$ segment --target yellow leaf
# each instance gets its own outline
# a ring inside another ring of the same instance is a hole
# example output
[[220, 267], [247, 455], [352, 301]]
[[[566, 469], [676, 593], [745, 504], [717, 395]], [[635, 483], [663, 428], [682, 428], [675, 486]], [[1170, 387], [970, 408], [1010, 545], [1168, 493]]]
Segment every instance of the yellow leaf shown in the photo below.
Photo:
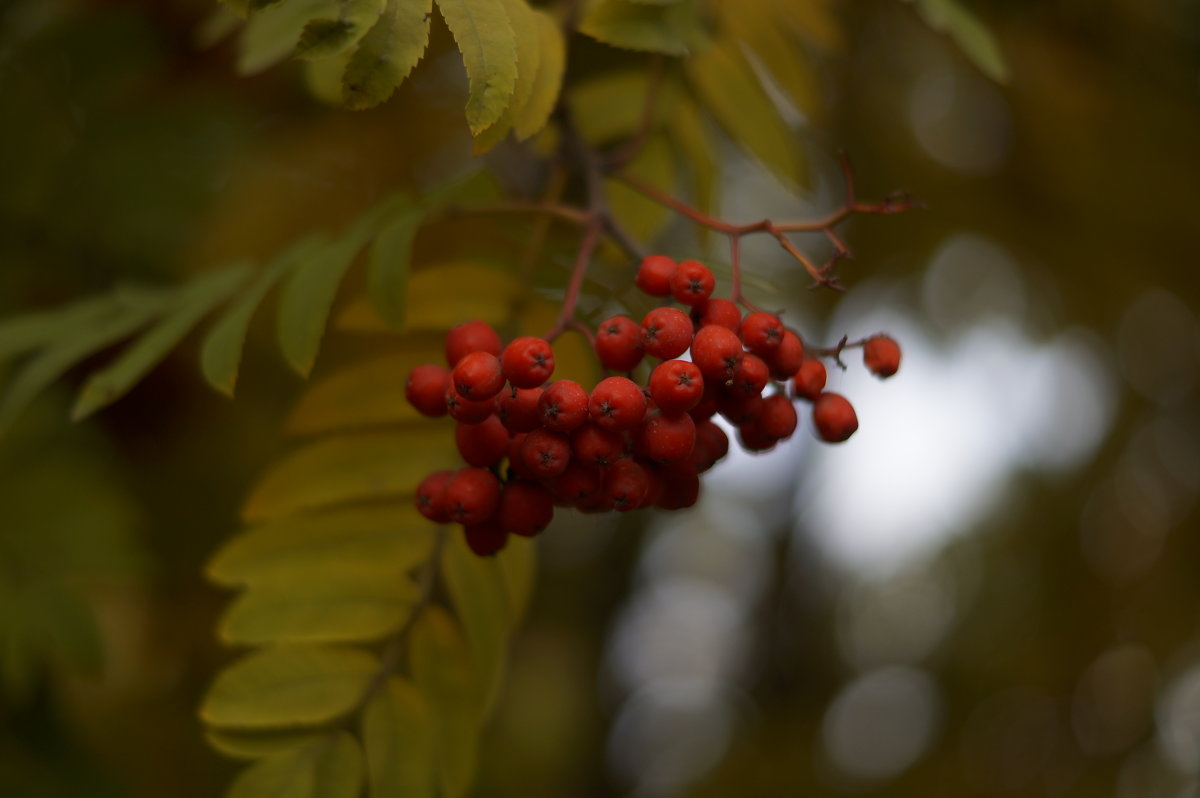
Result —
[[[446, 330], [467, 320], [476, 319], [498, 326], [507, 320], [512, 302], [523, 290], [513, 275], [483, 263], [475, 262], [449, 262], [429, 264], [410, 274], [403, 331]], [[385, 333], [397, 331], [380, 318], [369, 301], [364, 298], [350, 303], [338, 320], [339, 329], [355, 332]]]
[[584, 15], [578, 26], [579, 31], [599, 41], [620, 48], [679, 56], [688, 54], [703, 38], [697, 11], [692, 2], [654, 5], [623, 0], [596, 0]]
[[337, 5], [337, 16], [310, 20], [303, 29], [295, 53], [296, 57], [308, 59], [320, 59], [339, 55], [358, 42], [381, 15], [386, 5], [386, 0], [341, 0]]
[[501, 0], [437, 0], [438, 7], [451, 32], [462, 55], [469, 82], [469, 92], [466, 110], [467, 122], [472, 135], [477, 136], [500, 119], [511, 99], [515, 88], [517, 73], [517, 49], [514, 32]]
[[347, 65], [342, 80], [344, 101], [348, 108], [363, 109], [375, 106], [389, 98], [396, 88], [408, 75], [420, 60], [428, 45], [433, 0], [389, 0], [383, 13], [362, 39], [357, 49]]
[[514, 116], [514, 130], [517, 140], [525, 141], [537, 133], [545, 126], [557, 102], [561, 89], [565, 65], [566, 49], [562, 33], [554, 18], [542, 11], [533, 11], [536, 39], [536, 48], [539, 54], [538, 65], [529, 96], [518, 106]]
[[205, 732], [206, 741], [220, 753], [235, 759], [254, 760], [304, 747], [317, 740], [323, 735], [310, 731], [295, 732], [275, 730], [264, 732], [230, 731], [226, 730], [209, 730]]
[[362, 752], [356, 740], [345, 731], [337, 731], [317, 738], [304, 747], [284, 751], [264, 758], [241, 773], [231, 786], [226, 798], [357, 798], [362, 788], [364, 770]]
[[362, 732], [369, 777], [369, 793], [372, 798], [435, 798], [434, 762], [433, 717], [424, 697], [410, 682], [394, 676], [367, 705], [363, 717]]
[[462, 534], [452, 534], [449, 539], [441, 560], [443, 578], [453, 606], [465, 632], [478, 682], [477, 689], [483, 706], [489, 705], [501, 681], [509, 636], [513, 623], [513, 613], [501, 568], [494, 558], [482, 558], [471, 552]]

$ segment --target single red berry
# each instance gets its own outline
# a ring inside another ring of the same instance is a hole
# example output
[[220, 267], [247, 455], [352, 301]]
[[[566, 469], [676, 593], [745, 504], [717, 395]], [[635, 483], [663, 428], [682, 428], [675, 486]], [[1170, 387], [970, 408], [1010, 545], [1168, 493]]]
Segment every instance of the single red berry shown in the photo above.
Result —
[[823, 440], [833, 443], [845, 441], [858, 429], [858, 422], [856, 414], [851, 403], [839, 394], [826, 392], [820, 395], [814, 404], [813, 411], [814, 426]]
[[549, 485], [556, 503], [562, 506], [578, 506], [592, 501], [600, 492], [601, 486], [600, 472], [572, 460], [560, 475], [551, 479]]
[[888, 378], [897, 372], [900, 364], [901, 352], [897, 342], [889, 336], [880, 334], [869, 338], [865, 343], [863, 352], [864, 362], [869, 371], [879, 378]]
[[439, 417], [447, 414], [445, 395], [450, 382], [450, 372], [441, 366], [430, 364], [416, 366], [410, 373], [406, 382], [406, 397], [409, 403], [422, 414], [431, 417]]
[[636, 433], [634, 448], [635, 452], [656, 463], [672, 463], [681, 461], [690, 456], [695, 445], [696, 436], [695, 423], [687, 413], [672, 415], [657, 412], [648, 416]]
[[693, 419], [698, 424], [711, 418], [718, 412], [718, 406], [716, 397], [702, 398], [701, 402], [687, 412]]
[[570, 460], [571, 452], [569, 440], [565, 435], [545, 429], [537, 429], [527, 435], [523, 442], [519, 456], [523, 461], [528, 474], [539, 479], [557, 476], [563, 472]]
[[516, 481], [505, 486], [501, 493], [496, 518], [502, 529], [508, 533], [531, 537], [545, 529], [553, 518], [553, 500], [548, 490], [540, 485], [532, 482]]
[[505, 547], [508, 535], [497, 520], [493, 519], [482, 523], [463, 526], [465, 539], [472, 552], [481, 557], [493, 556]]
[[780, 345], [784, 334], [784, 327], [779, 317], [773, 314], [762, 312], [754, 312], [749, 314], [743, 319], [740, 330], [740, 337], [748, 350], [760, 356], [765, 356]]
[[732, 424], [739, 427], [756, 422], [761, 413], [763, 401], [761, 394], [747, 394], [738, 392], [726, 394], [717, 399], [718, 410], [724, 418]]
[[482, 401], [491, 399], [497, 395], [503, 387], [505, 380], [499, 358], [491, 353], [476, 351], [463, 356], [454, 367], [451, 373], [451, 381], [458, 394], [472, 401]]
[[640, 326], [630, 318], [625, 316], [617, 316], [606, 320], [599, 325], [595, 339], [595, 347], [598, 358], [604, 367], [613, 371], [629, 372], [641, 362], [644, 352], [641, 347], [642, 331]]
[[502, 344], [500, 337], [492, 327], [484, 322], [475, 320], [461, 324], [448, 331], [445, 341], [445, 355], [448, 365], [453, 367], [466, 355], [472, 352], [485, 352], [496, 356], [500, 356]]
[[453, 472], [446, 470], [429, 474], [418, 486], [416, 492], [416, 505], [419, 512], [427, 518], [438, 523], [447, 523], [451, 520], [449, 508], [445, 501], [445, 487]]
[[696, 424], [696, 444], [693, 454], [693, 461], [698, 471], [707, 471], [728, 453], [729, 445], [728, 436], [722, 428], [712, 421], [703, 421]]
[[660, 297], [665, 297], [671, 294], [670, 277], [677, 267], [676, 262], [667, 256], [659, 255], [649, 255], [644, 258], [639, 266], [635, 279], [636, 286], [649, 296]]
[[638, 508], [644, 501], [648, 487], [648, 481], [646, 470], [632, 459], [623, 459], [609, 467], [605, 473], [603, 483], [604, 493], [612, 503], [613, 508], [619, 512], [629, 511]]
[[732, 385], [727, 387], [734, 395], [750, 395], [761, 394], [769, 380], [769, 369], [764, 360], [751, 353], [746, 353], [734, 370]]
[[705, 384], [699, 368], [693, 362], [678, 360], [669, 360], [661, 363], [652, 371], [649, 381], [650, 394], [659, 409], [668, 414], [676, 414], [691, 410], [699, 403], [703, 395]]
[[758, 426], [767, 436], [780, 440], [789, 438], [796, 430], [798, 423], [798, 418], [794, 405], [784, 394], [777, 393], [765, 398], [759, 415]]
[[800, 368], [792, 380], [794, 394], [799, 398], [815, 401], [821, 394], [825, 386], [827, 378], [826, 368], [820, 360], [813, 358], [806, 358], [802, 363]]
[[543, 390], [539, 388], [524, 389], [511, 386], [501, 391], [494, 401], [495, 413], [505, 428], [513, 432], [529, 432], [541, 426], [541, 413], [539, 403]]
[[693, 307], [691, 316], [697, 328], [715, 324], [729, 329], [735, 333], [739, 330], [742, 318], [741, 313], [733, 302], [725, 299], [715, 298], [710, 298], [704, 302]]
[[710, 381], [715, 385], [723, 383], [732, 378], [734, 370], [744, 354], [741, 339], [732, 331], [717, 324], [701, 328], [696, 334], [692, 346], [692, 360], [697, 366], [707, 382]]
[[742, 448], [749, 452], [765, 452], [774, 448], [778, 442], [778, 439], [768, 434], [762, 427], [761, 417], [751, 422], [738, 427], [738, 437]]
[[577, 383], [570, 380], [559, 380], [545, 389], [539, 400], [543, 427], [553, 432], [568, 433], [582, 424], [588, 417], [588, 393]]
[[694, 506], [698, 500], [700, 491], [700, 483], [698, 474], [695, 469], [681, 471], [666, 471], [662, 472], [663, 489], [656, 503], [657, 507], [666, 510], [675, 510], [688, 508]]
[[665, 485], [663, 477], [659, 470], [652, 465], [644, 462], [639, 462], [643, 469], [646, 476], [646, 492], [639, 506], [640, 507], [652, 507], [656, 505], [663, 495]]
[[804, 361], [805, 353], [803, 342], [795, 332], [786, 328], [778, 347], [766, 355], [764, 359], [769, 367], [771, 377], [778, 380], [787, 380], [797, 373]]
[[525, 459], [523, 451], [524, 443], [529, 434], [523, 433], [518, 433], [510, 440], [507, 452], [510, 476], [528, 480], [536, 480], [540, 478], [539, 474], [530, 468]]
[[510, 440], [510, 433], [496, 416], [492, 415], [479, 424], [456, 424], [455, 439], [458, 450], [464, 461], [473, 466], [482, 467], [494, 466], [500, 462], [506, 454]]
[[460, 395], [451, 383], [446, 390], [445, 399], [448, 413], [454, 420], [469, 424], [475, 424], [480, 423], [493, 414], [494, 402], [490, 400], [480, 401], [473, 401]]
[[571, 434], [571, 460], [589, 467], [605, 467], [614, 463], [625, 453], [626, 448], [625, 439], [620, 433], [604, 429], [594, 424], [584, 424]]
[[629, 378], [618, 376], [613, 376], [600, 381], [593, 390], [588, 405], [589, 414], [593, 423], [602, 428], [616, 432], [633, 429], [641, 422], [646, 412], [647, 400], [640, 387]]
[[478, 524], [488, 520], [494, 515], [498, 503], [501, 487], [500, 482], [492, 472], [484, 468], [474, 467], [466, 467], [454, 473], [447, 482], [444, 489], [444, 501], [448, 509], [451, 520], [464, 525]]
[[670, 277], [670, 283], [671, 293], [675, 300], [685, 305], [695, 306], [705, 302], [711, 295], [715, 287], [715, 280], [711, 271], [701, 263], [691, 260], [681, 261]]
[[505, 348], [501, 357], [502, 370], [505, 377], [514, 387], [530, 389], [543, 385], [550, 377], [553, 372], [555, 364], [552, 348], [546, 340], [534, 337], [521, 337], [514, 340]]
[[691, 320], [686, 314], [676, 308], [662, 307], [651, 310], [643, 319], [641, 327], [642, 331], [642, 346], [646, 353], [664, 360], [678, 357], [686, 351], [692, 343], [693, 327]]

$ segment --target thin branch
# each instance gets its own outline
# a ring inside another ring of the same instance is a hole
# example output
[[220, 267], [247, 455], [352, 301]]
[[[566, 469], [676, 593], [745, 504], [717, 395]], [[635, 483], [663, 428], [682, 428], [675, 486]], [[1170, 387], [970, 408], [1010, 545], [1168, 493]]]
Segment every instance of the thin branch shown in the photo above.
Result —
[[604, 225], [601, 217], [597, 216], [589, 224], [580, 245], [558, 318], [552, 328], [543, 338], [551, 342], [574, 322], [574, 311], [587, 268], [598, 245]]

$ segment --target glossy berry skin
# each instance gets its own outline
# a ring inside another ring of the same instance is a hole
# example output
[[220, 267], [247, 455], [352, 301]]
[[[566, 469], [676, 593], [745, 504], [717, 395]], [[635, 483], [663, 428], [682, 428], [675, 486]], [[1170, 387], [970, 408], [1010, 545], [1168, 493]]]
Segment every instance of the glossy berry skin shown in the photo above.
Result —
[[650, 394], [658, 408], [667, 414], [676, 414], [692, 410], [700, 401], [704, 392], [704, 381], [699, 369], [694, 363], [680, 360], [668, 360], [658, 365], [650, 375], [649, 386]]
[[714, 324], [725, 327], [736, 333], [740, 327], [742, 317], [741, 313], [735, 304], [729, 300], [717, 298], [710, 298], [704, 302], [693, 307], [692, 318], [697, 328]]
[[740, 330], [740, 336], [747, 349], [760, 357], [765, 357], [780, 345], [784, 334], [784, 328], [782, 322], [776, 315], [764, 312], [755, 312], [749, 314], [743, 319]]
[[461, 358], [451, 373], [451, 381], [458, 394], [471, 401], [482, 401], [489, 400], [496, 396], [504, 386], [504, 378], [499, 357], [485, 352], [472, 352]]
[[448, 480], [444, 489], [444, 501], [452, 521], [465, 525], [479, 524], [492, 518], [498, 505], [501, 488], [500, 482], [492, 472], [486, 469], [477, 467], [467, 467], [455, 472]]
[[599, 325], [595, 339], [595, 347], [598, 359], [605, 368], [614, 371], [629, 372], [641, 362], [644, 352], [641, 346], [642, 338], [642, 331], [640, 326], [630, 318], [625, 316], [617, 316], [606, 320]]
[[445, 396], [445, 401], [450, 417], [463, 423], [472, 424], [481, 423], [493, 413], [494, 402], [490, 400], [478, 401], [473, 401], [461, 396], [451, 384], [447, 389]]
[[510, 440], [510, 433], [495, 415], [491, 415], [479, 424], [456, 424], [455, 439], [458, 450], [464, 461], [472, 466], [485, 467], [497, 465], [507, 453]]
[[464, 535], [468, 546], [474, 554], [481, 557], [494, 556], [506, 546], [508, 536], [497, 520], [493, 519], [486, 522], [464, 526]]
[[779, 440], [787, 439], [792, 436], [798, 425], [798, 418], [794, 405], [784, 394], [774, 394], [765, 398], [758, 419], [758, 427], [766, 436]]
[[864, 363], [870, 372], [881, 379], [890, 377], [898, 371], [901, 357], [900, 349], [897, 342], [888, 335], [876, 335], [867, 340], [864, 346], [863, 353]]
[[546, 528], [553, 518], [553, 500], [547, 489], [533, 482], [515, 481], [505, 486], [501, 493], [495, 520], [506, 533], [530, 537], [534, 536]]
[[665, 360], [679, 357], [691, 346], [693, 334], [693, 325], [690, 318], [677, 308], [663, 307], [649, 311], [643, 319], [641, 327], [642, 331], [642, 346], [647, 354]]
[[827, 392], [820, 395], [814, 403], [813, 410], [814, 425], [820, 437], [827, 442], [834, 443], [845, 441], [858, 429], [858, 420], [852, 405], [841, 395]]
[[585, 389], [576, 382], [569, 380], [559, 380], [545, 389], [539, 400], [539, 406], [542, 418], [542, 426], [549, 431], [561, 433], [568, 433], [587, 421], [589, 410], [589, 397]]
[[427, 518], [438, 523], [447, 523], [451, 520], [449, 508], [445, 501], [445, 487], [453, 473], [447, 470], [431, 473], [418, 485], [415, 498], [418, 511]]
[[568, 437], [562, 434], [543, 429], [538, 429], [526, 435], [518, 455], [522, 460], [527, 474], [538, 479], [557, 476], [565, 470], [571, 458], [571, 449]]
[[522, 389], [511, 386], [501, 391], [494, 401], [494, 412], [505, 428], [514, 433], [529, 432], [541, 426], [541, 413], [539, 401], [543, 392], [541, 388]]
[[667, 464], [679, 462], [689, 457], [694, 449], [696, 438], [695, 424], [691, 417], [685, 413], [676, 415], [667, 415], [661, 412], [655, 412], [649, 416], [639, 429], [636, 435], [634, 446], [637, 453], [656, 463]]
[[588, 410], [592, 423], [603, 429], [615, 432], [631, 430], [640, 424], [646, 413], [646, 397], [638, 385], [626, 377], [614, 376], [600, 381], [593, 390], [589, 400]]
[[761, 394], [769, 379], [769, 369], [765, 361], [751, 353], [746, 353], [734, 370], [730, 391], [736, 395], [752, 395]]
[[692, 361], [698, 367], [706, 381], [711, 381], [715, 384], [721, 384], [732, 378], [735, 367], [744, 355], [741, 339], [735, 333], [723, 326], [711, 325], [701, 328], [696, 334], [692, 344]]
[[648, 487], [648, 478], [645, 469], [634, 461], [628, 458], [617, 462], [606, 471], [603, 480], [603, 492], [612, 504], [612, 508], [620, 512], [630, 511], [638, 508], [644, 501]]
[[827, 378], [827, 372], [823, 362], [814, 358], [806, 358], [802, 363], [800, 368], [793, 378], [792, 385], [795, 396], [810, 401], [815, 401], [821, 394], [826, 384]]
[[696, 306], [705, 302], [711, 295], [715, 287], [715, 279], [711, 271], [705, 266], [697, 261], [687, 260], [680, 263], [670, 277], [670, 284], [671, 294], [675, 300], [685, 305]]
[[484, 352], [497, 356], [501, 353], [502, 343], [498, 333], [487, 323], [480, 321], [470, 321], [452, 328], [447, 334], [444, 347], [445, 356], [449, 366], [454, 367], [463, 357], [472, 352]]
[[797, 334], [789, 329], [785, 329], [783, 336], [778, 347], [769, 353], [764, 359], [770, 370], [770, 376], [777, 380], [787, 380], [797, 373], [805, 358], [805, 351], [803, 343]]
[[571, 435], [571, 460], [587, 467], [602, 468], [614, 463], [624, 455], [626, 448], [624, 437], [617, 432], [606, 430], [594, 424], [585, 424], [574, 431]]
[[552, 375], [555, 364], [553, 352], [549, 343], [544, 339], [533, 337], [521, 337], [515, 339], [505, 347], [501, 357], [502, 370], [505, 378], [515, 387], [530, 389], [543, 385]]
[[672, 291], [670, 280], [677, 267], [676, 261], [666, 256], [660, 255], [650, 255], [643, 258], [634, 280], [637, 287], [649, 296], [658, 297], [665, 297], [670, 295]]
[[427, 364], [416, 366], [410, 373], [406, 382], [406, 399], [420, 414], [431, 417], [440, 417], [447, 414], [445, 395], [450, 383], [450, 371], [438, 365]]

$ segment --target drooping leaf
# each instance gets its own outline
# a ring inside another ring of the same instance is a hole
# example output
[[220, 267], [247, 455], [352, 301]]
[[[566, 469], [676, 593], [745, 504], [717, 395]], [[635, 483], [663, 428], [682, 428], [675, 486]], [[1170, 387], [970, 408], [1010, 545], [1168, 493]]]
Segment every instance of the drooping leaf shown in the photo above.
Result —
[[372, 359], [343, 370], [316, 384], [302, 396], [287, 421], [287, 431], [293, 434], [306, 435], [360, 427], [379, 426], [383, 424], [418, 421], [423, 417], [408, 403], [405, 395], [407, 376], [418, 365], [444, 362], [442, 348], [429, 342], [424, 344], [415, 343], [404, 346], [402, 351]]
[[949, 35], [969, 59], [986, 75], [998, 83], [1006, 83], [1009, 78], [1009, 67], [995, 38], [985, 25], [971, 12], [955, 0], [918, 0], [917, 7], [922, 17], [931, 28]]
[[354, 500], [396, 498], [410, 495], [427, 473], [438, 468], [451, 468], [457, 459], [450, 431], [442, 424], [422, 423], [383, 433], [347, 434], [321, 440], [298, 449], [275, 464], [261, 479], [245, 505], [243, 516], [248, 521], [265, 520], [301, 511], [309, 511]]
[[517, 49], [514, 32], [501, 0], [437, 0], [437, 5], [462, 55], [469, 82], [469, 90], [466, 112], [467, 121], [472, 136], [477, 136], [498, 121], [511, 100], [515, 89], [517, 73]]
[[247, 332], [252, 318], [268, 291], [291, 271], [308, 258], [319, 248], [328, 244], [322, 236], [312, 235], [298, 241], [260, 270], [252, 283], [233, 300], [205, 337], [201, 352], [202, 371], [208, 383], [221, 392], [232, 397], [235, 389]]
[[292, 54], [306, 25], [310, 20], [331, 16], [335, 13], [336, 0], [289, 0], [253, 13], [242, 30], [237, 67], [239, 72], [246, 75], [258, 73], [281, 61]]
[[[613, 212], [621, 223], [636, 236], [644, 240], [652, 238], [670, 217], [670, 210], [615, 180], [609, 180], [606, 184]], [[670, 194], [674, 194], [677, 178], [677, 171], [674, 153], [665, 135], [660, 133], [652, 136], [648, 139], [637, 156], [625, 168], [623, 172]]]
[[218, 304], [226, 300], [250, 275], [250, 267], [244, 263], [206, 274], [181, 290], [179, 296], [163, 319], [144, 333], [110, 365], [92, 375], [81, 389], [71, 415], [74, 420], [82, 419], [124, 395], [166, 356], [193, 327]]
[[346, 68], [342, 79], [344, 100], [347, 107], [354, 109], [370, 108], [387, 100], [420, 60], [428, 46], [432, 8], [432, 0], [388, 0], [383, 13], [363, 38]]
[[557, 102], [561, 90], [566, 56], [566, 47], [562, 32], [555, 20], [548, 14], [540, 10], [532, 12], [537, 35], [538, 65], [531, 91], [525, 101], [518, 106], [514, 116], [514, 131], [517, 139], [521, 141], [529, 139], [544, 127]]
[[111, 315], [118, 302], [114, 296], [91, 297], [53, 310], [37, 311], [0, 320], [0, 362], [50, 344], [70, 338], [86, 338], [95, 324], [102, 322]]
[[686, 65], [690, 79], [706, 107], [735, 142], [755, 157], [785, 182], [796, 183], [803, 178], [800, 143], [781, 118], [773, 103], [740, 53], [728, 42], [718, 42], [687, 60]]
[[296, 58], [319, 59], [338, 55], [357, 43], [380, 17], [388, 0], [337, 0], [337, 16], [314, 19], [305, 24], [295, 51]]
[[362, 649], [327, 646], [287, 645], [263, 649], [250, 654], [219, 673], [209, 690], [200, 710], [201, 719], [212, 726], [254, 729], [322, 724], [343, 715], [354, 707], [379, 667], [378, 659]]
[[[502, 324], [509, 317], [511, 304], [521, 292], [520, 284], [513, 275], [483, 262], [456, 262], [428, 264], [410, 274], [403, 332], [430, 330], [443, 331], [467, 320], [478, 319], [494, 325]], [[338, 328], [347, 331], [377, 333], [398, 332], [376, 314], [371, 302], [365, 297], [349, 304], [338, 320]], [[446, 291], [448, 285], [456, 286], [454, 291]]]
[[278, 730], [256, 731], [207, 730], [204, 735], [208, 743], [219, 752], [234, 759], [255, 760], [307, 746], [320, 738], [322, 733], [310, 731], [284, 731]]
[[411, 683], [394, 676], [366, 707], [363, 718], [362, 735], [366, 755], [370, 798], [431, 798], [435, 797], [433, 718], [424, 696]]
[[481, 558], [470, 551], [463, 535], [450, 535], [441, 559], [442, 574], [451, 602], [465, 633], [478, 683], [476, 688], [484, 705], [489, 703], [501, 679], [513, 617], [503, 572], [494, 558]]
[[475, 137], [473, 143], [473, 154], [480, 155], [489, 151], [508, 136], [512, 130], [518, 110], [529, 100], [535, 84], [540, 60], [540, 46], [537, 24], [533, 13], [524, 0], [500, 0], [514, 31], [517, 50], [517, 75], [513, 94], [499, 119]]
[[345, 731], [336, 731], [317, 738], [303, 747], [289, 749], [263, 758], [240, 774], [231, 786], [226, 798], [357, 798], [361, 792], [364, 780], [364, 767], [362, 751], [354, 737]]
[[599, 41], [620, 48], [678, 56], [686, 55], [702, 43], [703, 33], [694, 3], [690, 1], [666, 4], [637, 3], [632, 0], [600, 0], [593, 4], [578, 25], [579, 31]]
[[425, 215], [425, 209], [412, 203], [402, 208], [384, 224], [373, 241], [369, 253], [367, 265], [367, 283], [368, 293], [381, 317], [396, 327], [403, 327], [404, 321], [407, 286], [413, 241]]
[[411, 671], [414, 682], [428, 703], [434, 720], [434, 758], [438, 783], [443, 794], [451, 796], [464, 796], [474, 778], [478, 755], [478, 735], [482, 713], [478, 682], [471, 663], [471, 656], [461, 629], [448, 612], [435, 605], [426, 608], [413, 626], [410, 647]]
[[432, 542], [431, 526], [409, 501], [400, 503], [357, 506], [314, 514], [283, 517], [252, 528], [230, 540], [213, 556], [206, 573], [215, 582], [229, 586], [265, 586], [294, 583], [303, 584], [319, 578], [336, 579], [367, 573], [385, 575], [406, 571], [428, 555]]

